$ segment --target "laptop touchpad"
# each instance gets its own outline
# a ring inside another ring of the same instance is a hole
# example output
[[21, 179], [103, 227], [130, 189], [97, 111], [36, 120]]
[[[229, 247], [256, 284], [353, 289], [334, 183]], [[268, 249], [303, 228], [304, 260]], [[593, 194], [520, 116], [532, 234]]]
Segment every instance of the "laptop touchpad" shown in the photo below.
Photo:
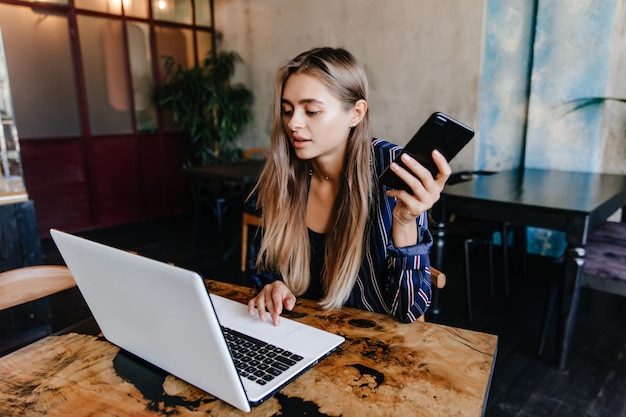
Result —
[[263, 322], [259, 319], [258, 315], [250, 316], [247, 310], [247, 305], [233, 301], [217, 295], [211, 294], [212, 301], [221, 324], [225, 326], [257, 338], [264, 340], [272, 339], [276, 338], [281, 339], [292, 334], [301, 328], [301, 325], [285, 318], [281, 318], [280, 326], [274, 326], [268, 313], [267, 316], [267, 321]]
[[242, 332], [261, 339], [276, 341], [280, 340], [294, 333], [301, 329], [301, 326], [287, 320], [282, 319], [279, 326], [274, 326], [269, 315], [267, 321], [263, 322], [256, 316], [245, 322], [237, 326]]

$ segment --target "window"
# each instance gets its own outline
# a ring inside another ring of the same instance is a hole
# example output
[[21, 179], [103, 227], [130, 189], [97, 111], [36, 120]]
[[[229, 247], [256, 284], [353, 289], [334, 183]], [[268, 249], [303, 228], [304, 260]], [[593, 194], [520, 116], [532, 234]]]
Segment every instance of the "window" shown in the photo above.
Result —
[[76, 74], [73, 62], [70, 38], [68, 34], [68, 17], [55, 14], [45, 9], [35, 9], [12, 6], [0, 3], [0, 26], [2, 30], [9, 78], [11, 82], [14, 112], [18, 131], [21, 137], [43, 137], [70, 136], [80, 134], [79, 104], [77, 100]]
[[[163, 79], [161, 57], [168, 55], [187, 68], [203, 59], [213, 48], [214, 39], [212, 25], [211, 0], [74, 0], [38, 1], [29, 6], [9, 4], [0, 0], [0, 26], [5, 34], [5, 46], [10, 77], [15, 91], [14, 103], [17, 125], [21, 137], [29, 138], [86, 135], [108, 135], [153, 132], [158, 130], [158, 119], [152, 96], [157, 82]], [[173, 130], [174, 126], [166, 114], [163, 126], [168, 130]], [[76, 28], [76, 42], [71, 38], [72, 28]]]
[[41, 236], [47, 235], [50, 227], [76, 231], [179, 213], [186, 209], [189, 199], [181, 167], [184, 160], [185, 146], [168, 112], [159, 115], [152, 99], [156, 87], [162, 80], [162, 55], [172, 55], [184, 67], [194, 66], [214, 48], [212, 0], [0, 0], [0, 19], [16, 126], [19, 133], [24, 179], [29, 197], [37, 203], [38, 224]]

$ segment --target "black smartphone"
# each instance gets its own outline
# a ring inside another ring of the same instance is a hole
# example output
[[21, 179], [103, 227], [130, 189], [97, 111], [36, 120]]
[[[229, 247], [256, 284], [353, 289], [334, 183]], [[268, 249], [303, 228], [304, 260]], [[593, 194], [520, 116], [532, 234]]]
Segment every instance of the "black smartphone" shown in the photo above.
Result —
[[[434, 177], [438, 173], [438, 169], [431, 155], [434, 148], [441, 152], [449, 163], [474, 136], [473, 129], [447, 115], [440, 112], [434, 112], [426, 121], [415, 134], [394, 162], [411, 172], [400, 159], [401, 153], [407, 153], [430, 171]], [[411, 192], [407, 184], [394, 173], [388, 166], [380, 177], [382, 183], [394, 189], [401, 189]]]

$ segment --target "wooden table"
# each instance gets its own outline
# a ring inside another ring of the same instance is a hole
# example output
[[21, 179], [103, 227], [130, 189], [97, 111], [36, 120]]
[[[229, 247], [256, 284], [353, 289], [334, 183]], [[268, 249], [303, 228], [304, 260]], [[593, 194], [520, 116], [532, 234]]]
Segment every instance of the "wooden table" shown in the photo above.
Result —
[[445, 187], [440, 200], [431, 211], [438, 224], [437, 255], [435, 266], [444, 271], [445, 225], [447, 218], [452, 214], [472, 218], [510, 223], [514, 225], [536, 227], [564, 232], [567, 246], [564, 256], [564, 273], [562, 278], [564, 283], [563, 306], [564, 325], [561, 330], [558, 364], [561, 369], [565, 369], [575, 320], [585, 259], [585, 247], [589, 234], [626, 203], [626, 176], [605, 174], [534, 169], [519, 170], [515, 169], [486, 176], [479, 176], [473, 180]]
[[[340, 348], [265, 402], [251, 410], [250, 416], [295, 415], [320, 416], [479, 416], [484, 413], [497, 347], [497, 336], [431, 323], [402, 324], [389, 316], [348, 308], [338, 311], [323, 311], [313, 302], [301, 299], [288, 317], [345, 336], [346, 340]], [[237, 416], [246, 414], [200, 390], [122, 351], [95, 333], [73, 332], [48, 337], [0, 359], [0, 415], [58, 416], [63, 415], [151, 416], [164, 415], [189, 416], [196, 415], [220, 415]], [[244, 302], [253, 294], [253, 289], [207, 280], [207, 287], [214, 293]]]

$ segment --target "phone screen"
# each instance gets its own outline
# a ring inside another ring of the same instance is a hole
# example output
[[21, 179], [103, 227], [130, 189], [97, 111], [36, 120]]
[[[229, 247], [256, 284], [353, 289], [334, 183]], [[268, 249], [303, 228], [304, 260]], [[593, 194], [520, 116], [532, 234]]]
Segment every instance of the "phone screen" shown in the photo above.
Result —
[[[432, 151], [435, 149], [442, 153], [448, 162], [454, 158], [466, 144], [470, 141], [474, 134], [474, 132], [471, 128], [443, 113], [435, 111], [420, 128], [406, 146], [398, 157], [394, 161], [404, 168], [411, 172], [400, 159], [401, 153], [407, 153], [430, 171], [434, 177], [438, 173], [438, 169], [432, 158]], [[408, 185], [401, 179], [388, 167], [381, 175], [380, 180], [386, 185], [395, 189], [403, 189], [410, 192]]]

